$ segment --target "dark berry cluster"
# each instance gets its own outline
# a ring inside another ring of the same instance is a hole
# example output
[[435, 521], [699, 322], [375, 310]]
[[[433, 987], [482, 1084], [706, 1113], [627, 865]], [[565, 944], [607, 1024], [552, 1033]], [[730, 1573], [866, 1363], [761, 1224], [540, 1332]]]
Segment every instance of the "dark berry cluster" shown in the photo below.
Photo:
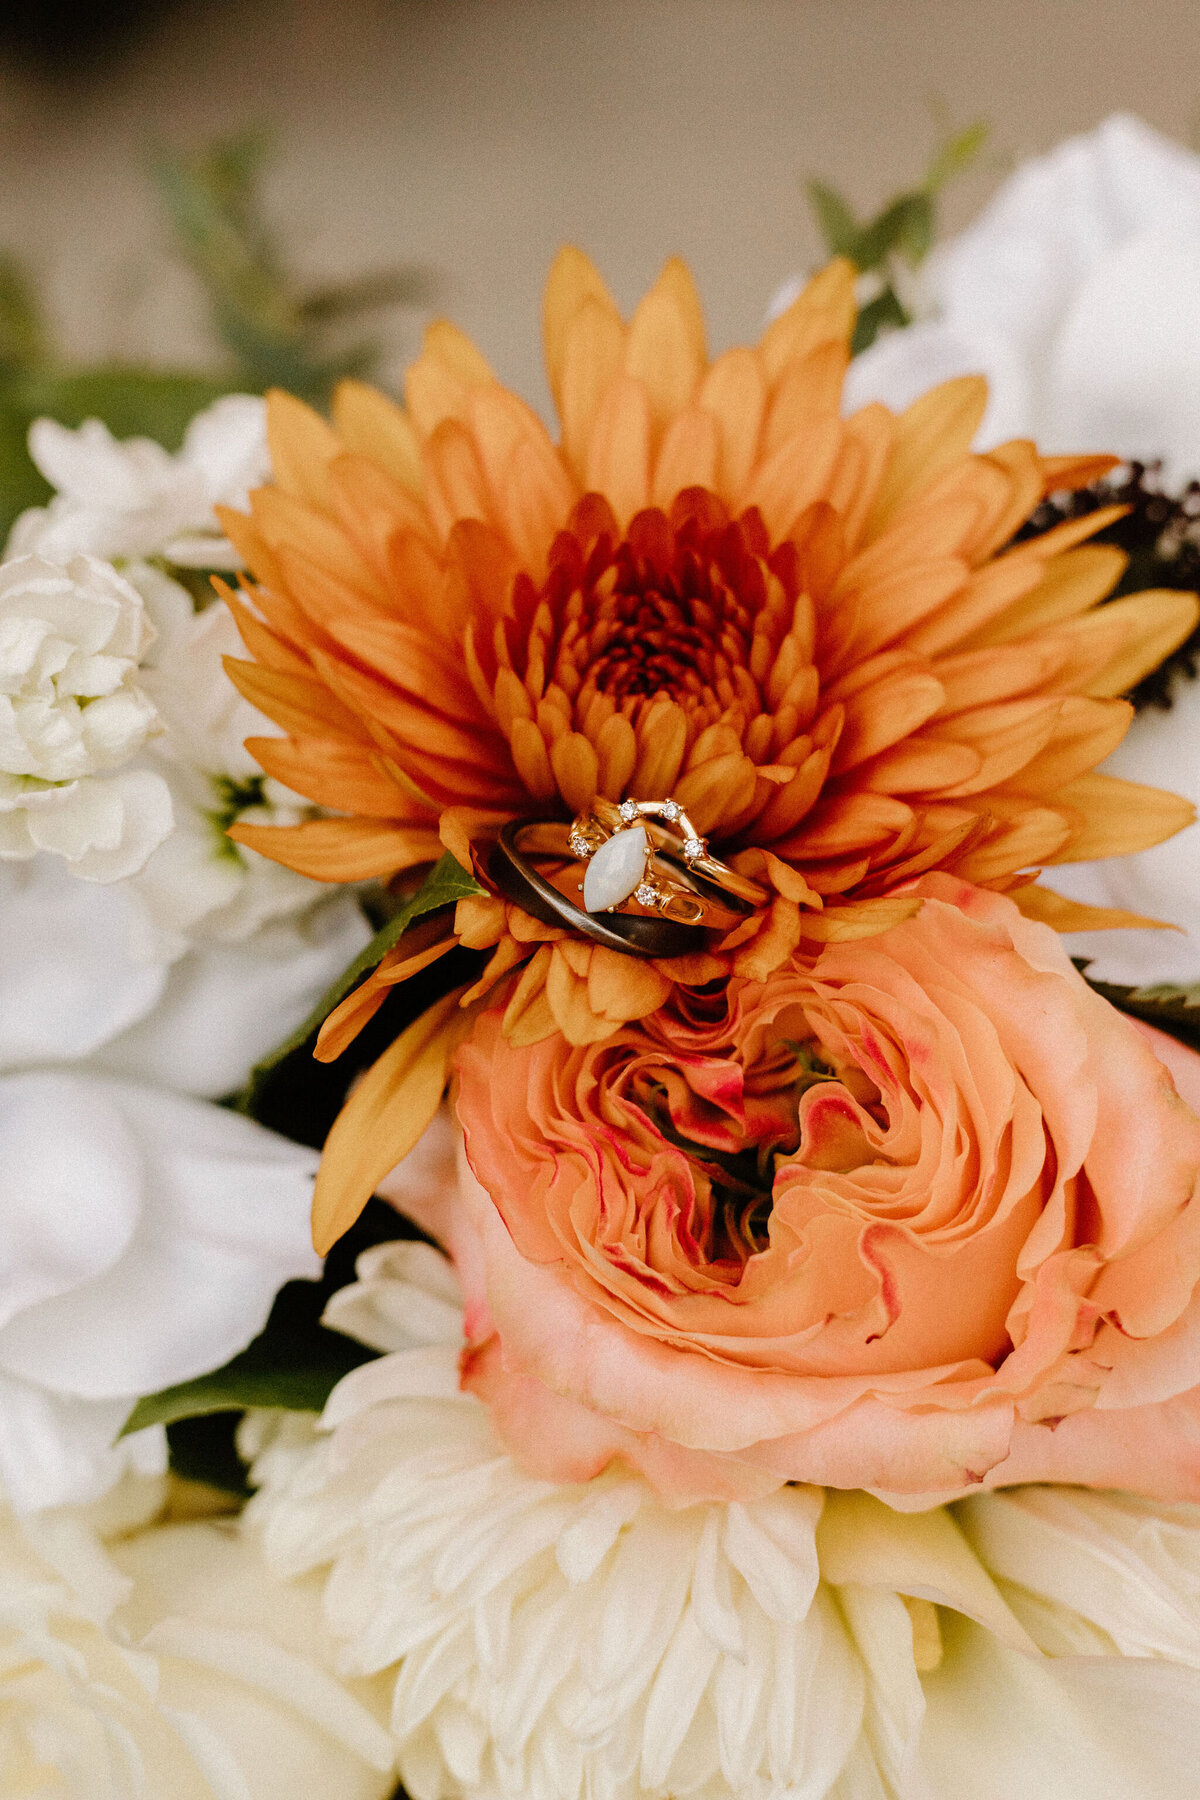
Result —
[[[1113, 471], [1109, 476], [1080, 490], [1050, 495], [1016, 535], [1018, 540], [1043, 532], [1058, 524], [1118, 503], [1129, 509], [1123, 517], [1096, 535], [1094, 542], [1115, 544], [1129, 556], [1129, 564], [1110, 599], [1155, 587], [1200, 591], [1200, 482], [1194, 481], [1173, 494], [1163, 486], [1160, 465], [1131, 462]], [[1195, 678], [1200, 660], [1200, 627], [1158, 668], [1140, 682], [1130, 696], [1136, 706], [1170, 707], [1172, 688], [1177, 679]]]

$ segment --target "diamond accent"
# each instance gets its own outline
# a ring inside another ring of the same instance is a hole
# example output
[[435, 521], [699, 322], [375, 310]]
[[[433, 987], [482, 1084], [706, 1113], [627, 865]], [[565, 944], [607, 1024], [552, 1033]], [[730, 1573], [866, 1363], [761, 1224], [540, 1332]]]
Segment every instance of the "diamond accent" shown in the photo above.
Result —
[[685, 860], [689, 863], [695, 862], [705, 854], [705, 845], [703, 840], [695, 837], [688, 837], [683, 844], [683, 853]]
[[658, 899], [657, 889], [648, 883], [642, 883], [636, 888], [634, 896], [638, 903], [647, 908], [654, 907]]
[[573, 855], [582, 860], [586, 860], [592, 853], [595, 846], [590, 837], [581, 831], [572, 830], [569, 836], [569, 846]]
[[672, 800], [669, 800], [662, 805], [662, 817], [671, 823], [675, 823], [678, 819], [682, 810], [678, 804]]
[[627, 799], [620, 804], [619, 811], [622, 820], [628, 825], [635, 823], [640, 816], [637, 802]]

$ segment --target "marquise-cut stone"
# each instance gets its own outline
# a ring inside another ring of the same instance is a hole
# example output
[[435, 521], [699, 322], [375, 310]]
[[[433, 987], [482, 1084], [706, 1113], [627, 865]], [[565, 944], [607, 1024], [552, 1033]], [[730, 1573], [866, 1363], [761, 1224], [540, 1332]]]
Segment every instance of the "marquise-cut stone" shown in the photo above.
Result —
[[617, 906], [633, 893], [642, 880], [646, 864], [648, 846], [645, 828], [639, 825], [615, 833], [595, 850], [587, 864], [583, 887], [584, 908], [588, 913], [595, 913]]

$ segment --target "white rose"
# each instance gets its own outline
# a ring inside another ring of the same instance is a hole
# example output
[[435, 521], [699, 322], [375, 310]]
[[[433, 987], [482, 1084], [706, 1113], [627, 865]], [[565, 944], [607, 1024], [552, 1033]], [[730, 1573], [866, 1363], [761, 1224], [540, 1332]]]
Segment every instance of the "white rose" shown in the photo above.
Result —
[[47, 418], [36, 421], [30, 432], [30, 455], [42, 474], [58, 492], [48, 507], [29, 509], [15, 522], [9, 542], [9, 555], [34, 549], [60, 559], [83, 551], [114, 560], [160, 557], [181, 566], [236, 569], [240, 560], [215, 519], [214, 508], [218, 503], [243, 508], [249, 488], [265, 480], [269, 471], [264, 402], [252, 396], [230, 394], [193, 419], [177, 456], [145, 437], [119, 442], [99, 420], [88, 420], [75, 431]]
[[138, 681], [138, 665], [153, 635], [139, 593], [112, 568], [90, 556], [76, 555], [63, 565], [29, 554], [0, 565], [0, 858], [26, 859], [41, 849], [63, 856], [78, 876], [97, 881], [117, 880], [141, 867], [171, 828], [171, 805], [165, 781], [148, 770], [130, 770], [113, 775], [139, 751], [157, 725], [156, 709]]
[[111, 1447], [136, 1398], [220, 1367], [262, 1328], [278, 1288], [288, 1279], [320, 1273], [309, 1235], [309, 1209], [318, 1155], [214, 1105], [80, 1071], [28, 1071], [0, 1078], [0, 1483], [19, 1510], [83, 1503], [105, 1491], [129, 1465], [147, 1472], [162, 1464], [161, 1432]]
[[876, 398], [903, 407], [936, 382], [968, 371], [987, 374], [991, 397], [978, 442], [983, 448], [1013, 437], [1033, 437], [1046, 452], [1108, 450], [1127, 458], [1162, 459], [1172, 483], [1200, 473], [1200, 159], [1131, 117], [1118, 115], [1019, 168], [970, 228], [935, 250], [922, 275], [931, 318], [882, 339], [852, 365], [845, 395], [851, 409]]
[[285, 1800], [299, 1794], [336, 1796], [338, 1800], [382, 1800], [391, 1792], [390, 1748], [370, 1685], [349, 1686], [332, 1678], [330, 1649], [315, 1596], [275, 1585], [234, 1530], [212, 1524], [166, 1527], [139, 1534], [107, 1551], [82, 1520], [66, 1515], [22, 1526], [0, 1514], [0, 1789], [8, 1800]]

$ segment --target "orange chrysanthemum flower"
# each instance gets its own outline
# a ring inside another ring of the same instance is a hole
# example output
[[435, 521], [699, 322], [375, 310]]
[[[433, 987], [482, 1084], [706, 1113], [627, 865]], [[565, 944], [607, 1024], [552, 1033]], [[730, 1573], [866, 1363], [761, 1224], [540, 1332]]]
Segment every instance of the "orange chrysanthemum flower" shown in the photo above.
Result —
[[[838, 410], [855, 314], [852, 267], [835, 261], [753, 347], [708, 360], [700, 306], [687, 268], [672, 260], [626, 324], [590, 261], [567, 249], [552, 269], [545, 304], [546, 356], [563, 432], [560, 445], [452, 325], [435, 323], [408, 377], [405, 410], [356, 382], [338, 391], [332, 427], [285, 395], [270, 404], [275, 483], [225, 522], [259, 584], [239, 615], [253, 661], [232, 666], [237, 685], [288, 734], [251, 743], [268, 773], [339, 815], [288, 828], [237, 827], [238, 840], [325, 881], [393, 876], [521, 817], [569, 817], [595, 796], [678, 799], [718, 854], [769, 883], [778, 898], [708, 955], [645, 965], [538, 924], [496, 899], [460, 903], [460, 940], [494, 950], [489, 980], [531, 957], [509, 1009], [526, 1035], [558, 1025], [579, 1042], [661, 1005], [673, 980], [710, 980], [727, 968], [764, 976], [802, 941], [863, 933], [896, 919], [895, 886], [934, 865], [982, 885], [1027, 889], [1026, 905], [1069, 924], [1068, 906], [1029, 888], [1033, 866], [1133, 851], [1165, 838], [1193, 816], [1183, 800], [1092, 772], [1123, 735], [1132, 711], [1119, 696], [1191, 632], [1199, 611], [1194, 596], [1154, 591], [1100, 606], [1124, 567], [1120, 551], [1083, 543], [1120, 511], [1100, 511], [1012, 546], [1013, 535], [1046, 493], [1093, 479], [1111, 458], [1043, 458], [1028, 441], [970, 453], [986, 394], [981, 378], [950, 381], [898, 416], [875, 404], [846, 419]], [[334, 1030], [349, 1030], [405, 966], [397, 953]]]

